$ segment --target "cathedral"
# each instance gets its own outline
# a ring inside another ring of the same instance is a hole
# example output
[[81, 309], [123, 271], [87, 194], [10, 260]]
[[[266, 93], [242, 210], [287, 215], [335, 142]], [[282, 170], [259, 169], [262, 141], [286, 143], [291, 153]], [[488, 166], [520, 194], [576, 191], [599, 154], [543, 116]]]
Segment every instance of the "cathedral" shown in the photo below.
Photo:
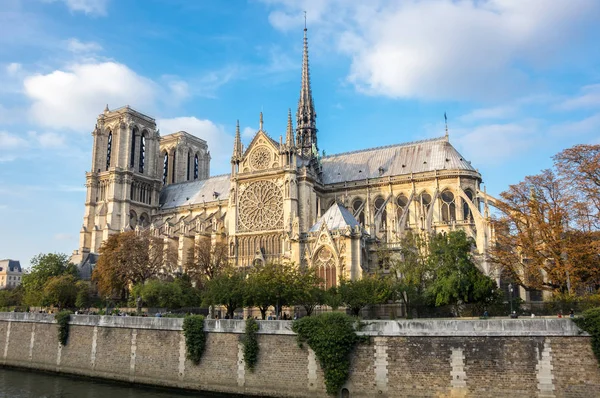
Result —
[[305, 27], [300, 93], [295, 119], [289, 111], [285, 135], [274, 140], [263, 128], [262, 112], [258, 130], [247, 148], [242, 145], [238, 123], [232, 150], [230, 174], [210, 176], [210, 154], [207, 142], [184, 131], [161, 136], [153, 119], [127, 106], [112, 110], [107, 108], [99, 115], [93, 133], [92, 170], [86, 173], [87, 194], [79, 250], [75, 251], [72, 261], [81, 265], [88, 275], [95, 262], [100, 245], [111, 234], [129, 230], [147, 230], [178, 250], [178, 266], [184, 271], [189, 250], [197, 240], [204, 238], [227, 244], [232, 264], [242, 267], [262, 262], [284, 262], [316, 267], [327, 286], [336, 285], [341, 277], [353, 280], [379, 267], [375, 249], [382, 246], [396, 251], [406, 232], [431, 233], [461, 229], [474, 239], [479, 266], [489, 274], [486, 255], [492, 231], [488, 211], [488, 196], [481, 190], [482, 176], [450, 143], [448, 133], [438, 138], [323, 156], [319, 154], [318, 134], [336, 134], [332, 132], [319, 132], [310, 79], [307, 32]]

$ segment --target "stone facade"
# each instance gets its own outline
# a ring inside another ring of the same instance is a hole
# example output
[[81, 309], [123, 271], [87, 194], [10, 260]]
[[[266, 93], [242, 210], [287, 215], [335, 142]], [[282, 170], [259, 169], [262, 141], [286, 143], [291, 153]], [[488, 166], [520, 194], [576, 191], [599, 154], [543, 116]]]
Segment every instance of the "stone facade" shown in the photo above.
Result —
[[481, 187], [482, 176], [451, 144], [448, 135], [433, 139], [326, 156], [319, 152], [315, 108], [310, 81], [307, 38], [305, 29], [301, 89], [295, 121], [289, 111], [287, 129], [276, 141], [265, 130], [261, 112], [259, 129], [246, 149], [242, 146], [238, 122], [231, 159], [231, 174], [209, 177], [210, 156], [206, 142], [184, 132], [160, 136], [153, 119], [127, 107], [111, 111], [107, 108], [98, 118], [94, 133], [92, 171], [88, 173], [86, 207], [79, 249], [73, 258], [73, 262], [82, 263], [97, 251], [109, 234], [132, 229], [148, 229], [179, 249], [179, 266], [185, 267], [187, 253], [195, 241], [203, 237], [227, 243], [232, 263], [244, 267], [260, 262], [277, 261], [317, 267], [327, 286], [337, 284], [341, 275], [353, 280], [379, 266], [374, 250], [377, 243], [398, 250], [402, 237], [409, 231], [420, 234], [461, 229], [474, 239], [479, 264], [487, 274], [491, 272], [486, 261], [486, 253], [492, 236], [487, 205], [491, 199]]
[[[299, 347], [289, 321], [259, 321], [259, 356], [255, 371], [251, 372], [245, 368], [239, 340], [244, 329], [245, 321], [225, 320], [205, 321], [207, 336], [206, 350], [198, 366], [185, 359], [185, 340], [181, 329], [182, 319], [72, 316], [68, 345], [61, 347], [58, 343], [57, 328], [52, 315], [36, 314], [0, 313], [0, 364], [154, 385], [247, 395], [303, 397], [326, 397], [323, 374], [313, 352], [306, 345]], [[344, 388], [350, 397], [583, 397], [600, 396], [600, 370], [591, 349], [590, 337], [583, 333], [568, 319], [526, 319], [522, 320], [452, 321], [374, 321], [361, 333], [369, 337], [369, 341], [358, 345], [352, 355], [350, 377]]]

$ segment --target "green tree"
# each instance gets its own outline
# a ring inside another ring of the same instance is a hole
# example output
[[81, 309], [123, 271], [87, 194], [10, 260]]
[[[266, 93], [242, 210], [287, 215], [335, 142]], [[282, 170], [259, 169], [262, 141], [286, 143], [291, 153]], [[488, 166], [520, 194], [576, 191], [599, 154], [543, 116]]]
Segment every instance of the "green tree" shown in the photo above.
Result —
[[324, 303], [330, 307], [335, 311], [343, 304], [342, 297], [337, 286], [333, 286], [326, 290], [325, 289], [324, 299]]
[[243, 305], [245, 296], [245, 276], [243, 272], [236, 268], [232, 267], [228, 267], [207, 282], [204, 291], [204, 303], [207, 305], [221, 305], [225, 306], [229, 317], [232, 318], [235, 310]]
[[89, 308], [91, 301], [90, 287], [87, 281], [78, 281], [76, 284], [76, 288], [77, 292], [76, 296], [75, 305], [78, 308]]
[[282, 306], [293, 304], [298, 294], [298, 271], [291, 265], [271, 263], [255, 266], [250, 272], [247, 279], [246, 288], [245, 303], [250, 306], [254, 306], [258, 307], [261, 313], [262, 319], [265, 319], [267, 310], [271, 306], [275, 307], [277, 317], [279, 317]]
[[353, 315], [358, 316], [361, 310], [367, 306], [386, 302], [389, 297], [391, 292], [390, 285], [387, 281], [375, 275], [364, 275], [361, 279], [353, 281], [342, 280], [339, 286], [339, 290], [343, 304], [348, 307]]
[[30, 306], [38, 306], [43, 305], [44, 299], [44, 289], [50, 278], [66, 275], [70, 275], [77, 278], [77, 268], [74, 264], [70, 263], [66, 254], [60, 253], [49, 253], [47, 254], [40, 254], [34, 257], [31, 261], [31, 268], [28, 274], [22, 276], [22, 283], [24, 294], [23, 303]]
[[60, 309], [65, 308], [74, 307], [78, 293], [78, 289], [76, 285], [77, 280], [75, 276], [68, 274], [52, 277], [48, 280], [43, 290], [43, 302], [44, 304], [56, 306]]
[[460, 303], [483, 303], [495, 297], [497, 288], [495, 281], [482, 273], [473, 262], [471, 251], [473, 244], [472, 239], [468, 238], [464, 231], [453, 231], [449, 233], [433, 235], [430, 240], [429, 268], [432, 275], [432, 279], [427, 291], [436, 306], [447, 305], [454, 305], [457, 313], [460, 314]]
[[321, 285], [323, 281], [318, 276], [315, 268], [300, 269], [296, 274], [296, 285], [294, 303], [300, 305], [305, 309], [307, 316], [311, 316], [312, 313], [317, 305], [325, 304], [326, 300], [326, 292]]
[[396, 298], [401, 300], [405, 307], [407, 317], [410, 317], [414, 307], [425, 302], [425, 290], [430, 276], [428, 258], [427, 239], [417, 234], [410, 232], [405, 235], [401, 241], [401, 247], [398, 255], [390, 258], [390, 276], [393, 293]]

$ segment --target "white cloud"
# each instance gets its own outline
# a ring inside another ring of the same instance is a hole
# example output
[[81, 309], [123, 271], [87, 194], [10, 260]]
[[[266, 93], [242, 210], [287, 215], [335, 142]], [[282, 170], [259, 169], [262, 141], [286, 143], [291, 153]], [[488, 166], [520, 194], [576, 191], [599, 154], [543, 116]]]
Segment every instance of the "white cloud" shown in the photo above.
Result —
[[75, 53], [90, 53], [97, 52], [102, 50], [102, 46], [95, 42], [83, 42], [76, 38], [71, 38], [65, 41], [68, 51]]
[[560, 103], [556, 107], [556, 109], [563, 110], [576, 110], [590, 108], [600, 108], [600, 84], [591, 85], [585, 86], [581, 89], [581, 93], [575, 97], [569, 98]]
[[139, 109], [153, 109], [159, 87], [151, 80], [140, 76], [123, 64], [112, 62], [97, 63], [73, 64], [64, 70], [57, 70], [45, 75], [39, 74], [26, 78], [24, 82], [25, 94], [33, 101], [30, 112], [34, 120], [42, 126], [54, 128], [65, 128], [74, 130], [87, 131], [92, 129], [96, 117], [104, 108], [107, 103], [119, 106], [127, 104]]
[[460, 128], [452, 130], [450, 136], [451, 142], [456, 142], [458, 147], [463, 155], [477, 165], [497, 165], [508, 159], [516, 156], [532, 148], [539, 141], [540, 128], [538, 120], [531, 119], [512, 123], [485, 124], [471, 128]]
[[19, 63], [18, 63], [12, 62], [14, 63], [9, 63], [6, 67], [6, 73], [10, 76], [14, 76], [18, 74], [21, 70], [22, 69], [22, 65]]
[[71, 234], [65, 233], [58, 233], [54, 235], [54, 239], [57, 240], [61, 241], [64, 240], [74, 240], [75, 238], [75, 236]]
[[591, 116], [585, 118], [581, 120], [565, 122], [553, 126], [549, 129], [549, 133], [556, 136], [565, 136], [581, 135], [589, 133], [596, 132], [597, 133], [600, 128], [600, 112]]
[[45, 149], [48, 148], [61, 148], [66, 147], [65, 136], [52, 132], [48, 132], [39, 134], [33, 131], [28, 133], [30, 139], [36, 144], [40, 147]]
[[255, 135], [257, 131], [257, 129], [250, 127], [245, 127], [241, 132], [241, 138], [247, 140], [252, 139]]
[[600, 2], [593, 0], [580, 0], [575, 7], [571, 0], [528, 0], [403, 1], [377, 0], [366, 2], [348, 2], [340, 0], [298, 1], [280, 0], [265, 0], [274, 9], [269, 16], [270, 24], [281, 30], [296, 29], [303, 23], [302, 10], [308, 10], [309, 28], [316, 25], [315, 33], [328, 35], [334, 49], [349, 56], [352, 62], [348, 80], [363, 92], [397, 98], [444, 99], [474, 99], [503, 97], [531, 89], [533, 83], [529, 81], [530, 70], [564, 62], [564, 49], [573, 51], [586, 33], [585, 26], [591, 25], [600, 10]]
[[[15, 134], [10, 133], [5, 131], [0, 131], [0, 151], [19, 149], [28, 146], [28, 142], [24, 139]], [[1, 155], [5, 155], [4, 153]]]
[[466, 122], [471, 122], [483, 120], [498, 119], [503, 119], [510, 118], [514, 117], [517, 112], [516, 106], [510, 105], [502, 105], [494, 107], [476, 109], [464, 115], [459, 117], [459, 120]]
[[[60, 0], [68, 7], [71, 12], [82, 12], [86, 14], [103, 16], [107, 15], [107, 8], [108, 0]], [[48, 2], [54, 2], [58, 0], [44, 0]]]
[[211, 175], [219, 174], [229, 172], [228, 166], [232, 151], [233, 145], [233, 135], [226, 132], [223, 126], [218, 125], [209, 120], [192, 117], [178, 117], [166, 119], [158, 119], [157, 124], [161, 131], [162, 136], [179, 131], [185, 131], [202, 139], [207, 141], [209, 150], [211, 154]]

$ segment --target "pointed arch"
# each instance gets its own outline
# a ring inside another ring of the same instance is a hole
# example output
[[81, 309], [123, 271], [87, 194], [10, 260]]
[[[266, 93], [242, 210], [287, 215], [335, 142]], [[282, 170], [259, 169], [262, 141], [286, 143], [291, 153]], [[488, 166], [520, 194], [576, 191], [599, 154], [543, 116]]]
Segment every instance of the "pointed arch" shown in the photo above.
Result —
[[135, 167], [135, 163], [136, 145], [136, 139], [139, 134], [137, 126], [132, 127], [131, 139], [130, 158], [130, 167], [133, 168]]
[[111, 131], [109, 131], [107, 141], [107, 147], [106, 166], [106, 167], [107, 172], [111, 164], [112, 146], [112, 142], [113, 136]]
[[194, 157], [194, 180], [197, 180], [199, 177], [199, 162], [198, 153], [196, 153]]
[[314, 254], [312, 263], [316, 270], [318, 275], [323, 281], [322, 286], [327, 289], [337, 285], [337, 281], [338, 273], [337, 268], [338, 260], [333, 249], [327, 245], [324, 245], [317, 249]]
[[167, 151], [166, 150], [163, 154], [163, 177], [162, 182], [163, 180], [163, 185], [166, 185], [167, 183], [169, 168], [169, 155]]
[[441, 217], [442, 221], [448, 223], [456, 221], [456, 212], [455, 195], [449, 190], [447, 189], [442, 192], [440, 196], [441, 200]]
[[148, 135], [147, 131], [143, 130], [140, 136], [140, 143], [139, 158], [138, 162], [139, 170], [140, 173], [144, 173], [146, 160], [146, 139]]

